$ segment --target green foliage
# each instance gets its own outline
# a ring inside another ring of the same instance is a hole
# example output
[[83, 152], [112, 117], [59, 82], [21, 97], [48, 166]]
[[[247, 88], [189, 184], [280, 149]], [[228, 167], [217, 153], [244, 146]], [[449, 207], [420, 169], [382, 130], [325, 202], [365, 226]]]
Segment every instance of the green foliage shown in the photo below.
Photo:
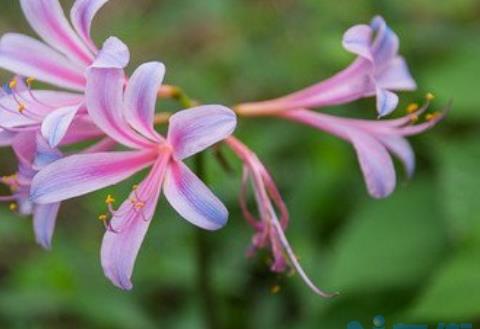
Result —
[[[402, 104], [421, 98], [429, 90], [438, 96], [432, 107], [438, 109], [452, 98], [454, 106], [445, 123], [412, 141], [418, 157], [417, 176], [409, 182], [400, 174], [398, 189], [391, 199], [379, 201], [368, 198], [352, 148], [333, 137], [283, 122], [244, 120], [237, 133], [256, 151], [274, 175], [290, 209], [292, 219], [287, 234], [308, 274], [323, 288], [343, 292], [336, 300], [322, 300], [310, 292], [298, 277], [270, 274], [265, 252], [252, 259], [244, 257], [253, 231], [243, 220], [237, 204], [240, 169], [229, 152], [225, 154], [235, 169], [233, 174], [224, 173], [211, 154], [207, 157], [209, 181], [231, 211], [229, 226], [216, 233], [205, 233], [212, 255], [211, 282], [216, 294], [214, 308], [225, 328], [343, 329], [350, 320], [360, 320], [369, 328], [373, 315], [384, 314], [389, 328], [396, 322], [426, 321], [432, 324], [441, 321], [480, 322], [480, 204], [477, 190], [480, 186], [480, 96], [478, 91], [480, 71], [480, 8], [477, 0], [368, 1], [268, 0], [126, 0], [111, 1], [95, 22], [95, 39], [100, 43], [107, 35], [117, 35], [132, 48], [132, 66], [151, 59], [163, 60], [168, 67], [167, 83], [178, 84], [199, 101], [229, 104], [281, 95], [327, 77], [343, 68], [354, 58], [340, 47], [343, 30], [354, 24], [369, 21], [373, 15], [382, 14], [400, 35], [402, 51], [419, 83], [419, 93], [402, 94]], [[35, 245], [30, 220], [16, 217], [4, 207], [0, 207], [0, 328], [78, 328], [93, 329], [206, 328], [202, 311], [205, 301], [198, 287], [196, 230], [161, 203], [139, 257], [134, 275], [135, 290], [126, 293], [113, 288], [102, 274], [97, 255], [104, 227], [95, 218], [105, 210], [104, 196], [111, 191], [121, 199], [142, 174], [123, 185], [63, 204], [52, 252], [43, 252]], [[6, 1], [0, 15], [0, 32], [14, 31], [29, 33], [16, 1]], [[331, 111], [373, 116], [374, 100], [366, 100]], [[1, 152], [2, 175], [12, 172], [11, 153]], [[166, 101], [159, 108], [177, 108]], [[279, 285], [280, 293], [271, 294], [272, 287]]]

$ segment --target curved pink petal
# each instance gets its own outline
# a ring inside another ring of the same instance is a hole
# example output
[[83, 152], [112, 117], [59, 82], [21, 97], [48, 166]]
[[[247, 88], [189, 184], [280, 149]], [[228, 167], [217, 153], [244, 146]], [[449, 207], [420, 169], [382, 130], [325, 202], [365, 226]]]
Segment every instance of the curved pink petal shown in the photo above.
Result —
[[58, 0], [19, 0], [25, 16], [32, 28], [48, 44], [74, 61], [80, 61], [88, 66], [93, 60], [93, 55], [73, 30], [70, 25], [65, 16], [62, 8]]
[[35, 170], [39, 170], [56, 161], [64, 157], [60, 150], [51, 147], [45, 139], [39, 134], [36, 137], [36, 151], [33, 163], [33, 167]]
[[202, 106], [178, 112], [171, 116], [169, 122], [168, 140], [173, 147], [175, 156], [179, 159], [184, 159], [201, 151], [218, 142], [230, 136], [235, 129], [237, 122], [235, 113], [226, 107], [218, 105], [210, 105], [206, 106]]
[[[132, 288], [131, 279], [136, 258], [149, 226], [154, 214], [161, 190], [162, 182], [165, 173], [165, 169], [168, 159], [164, 158], [158, 160], [148, 176], [121, 206], [113, 217], [109, 224], [110, 227], [105, 234], [103, 240], [101, 250], [101, 263], [105, 274], [112, 282], [117, 287], [128, 290]], [[135, 200], [142, 203], [142, 207], [133, 205], [131, 200]]]
[[51, 203], [53, 204], [40, 205], [36, 205], [34, 209], [33, 216], [33, 223], [34, 231], [37, 243], [47, 250], [51, 249], [51, 243], [54, 231], [55, 225], [56, 220], [60, 206], [60, 203]]
[[376, 198], [384, 198], [392, 193], [396, 184], [396, 177], [393, 162], [385, 146], [374, 138], [365, 133], [352, 128], [348, 130], [348, 135], [350, 140], [356, 151], [360, 165], [369, 193]]
[[0, 67], [19, 75], [30, 77], [34, 77], [39, 80], [59, 87], [79, 91], [83, 91], [85, 84], [85, 80], [82, 66], [80, 66], [69, 60], [43, 43], [25, 35], [20, 34], [8, 33], [3, 36], [0, 41]]
[[376, 77], [377, 85], [384, 89], [397, 90], [415, 90], [417, 86], [415, 81], [411, 75], [405, 60], [403, 57], [398, 56], [391, 60], [388, 65], [381, 71], [376, 73]]
[[166, 198], [172, 207], [185, 219], [195, 225], [207, 230], [218, 230], [226, 224], [228, 217], [228, 212], [223, 204], [197, 176], [190, 171], [190, 169], [181, 162], [172, 159], [168, 168], [164, 183], [164, 193]]
[[32, 131], [33, 132], [24, 132], [16, 134], [16, 135], [12, 142], [12, 148], [14, 152], [16, 157], [21, 164], [27, 167], [31, 167], [33, 161], [36, 153], [36, 132]]
[[357, 25], [352, 27], [346, 31], [343, 37], [343, 45], [346, 50], [353, 53], [365, 58], [372, 62], [374, 61], [371, 51], [371, 46], [372, 36], [373, 32], [371, 27], [367, 25]]
[[392, 59], [396, 56], [399, 50], [399, 39], [397, 35], [391, 30], [382, 17], [376, 15], [373, 19], [370, 25], [376, 34], [375, 38], [372, 45], [372, 51], [375, 61], [375, 67], [380, 68], [386, 64]]
[[96, 57], [94, 62], [92, 63], [91, 67], [95, 68], [112, 69], [121, 69], [125, 68], [128, 64], [130, 60], [130, 53], [128, 47], [119, 39], [115, 37], [110, 37], [103, 43], [102, 48]]
[[409, 142], [404, 138], [400, 136], [392, 135], [382, 135], [378, 137], [391, 153], [401, 161], [409, 178], [413, 176], [415, 169], [415, 155], [413, 150]]
[[130, 78], [125, 93], [125, 116], [128, 123], [141, 134], [155, 141], [163, 140], [154, 129], [154, 122], [155, 108], [158, 91], [163, 81], [165, 73], [165, 66], [159, 62], [151, 62], [140, 65]]
[[152, 144], [146, 139], [138, 135], [125, 121], [123, 114], [124, 107], [123, 98], [123, 94], [124, 78], [122, 70], [114, 69], [92, 69], [88, 70], [87, 78], [86, 101], [88, 112], [91, 118], [97, 126], [113, 139], [126, 146], [134, 148], [142, 148], [147, 147]]
[[135, 151], [131, 152], [111, 152], [91, 154], [85, 154], [73, 155], [54, 162], [43, 169], [35, 176], [32, 182], [31, 193], [31, 199], [36, 203], [44, 204], [57, 202], [82, 195], [118, 183], [152, 164], [156, 157], [156, 153], [148, 152]]
[[385, 89], [379, 88], [377, 88], [376, 93], [376, 102], [377, 110], [379, 117], [382, 117], [387, 115], [393, 112], [397, 106], [399, 101], [399, 100], [398, 96], [394, 93]]
[[55, 147], [59, 145], [62, 140], [65, 136], [78, 111], [82, 107], [77, 105], [78, 106], [72, 106], [60, 108], [55, 110], [50, 114], [45, 117], [42, 123], [41, 127], [41, 131], [42, 135], [48, 142], [51, 147]]
[[77, 33], [85, 44], [89, 47], [91, 51], [95, 53], [97, 52], [97, 48], [91, 38], [90, 34], [92, 22], [94, 18], [97, 13], [109, 0], [76, 0], [71, 10], [70, 15], [71, 21], [74, 28]]
[[61, 145], [68, 145], [90, 140], [105, 136], [104, 132], [97, 127], [87, 116], [77, 116], [73, 121], [65, 136], [62, 140]]

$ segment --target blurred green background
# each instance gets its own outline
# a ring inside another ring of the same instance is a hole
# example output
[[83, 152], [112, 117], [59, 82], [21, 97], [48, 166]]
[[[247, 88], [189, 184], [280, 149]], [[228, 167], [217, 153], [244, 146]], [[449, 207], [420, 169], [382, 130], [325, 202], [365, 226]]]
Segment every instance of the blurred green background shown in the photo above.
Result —
[[[400, 169], [398, 190], [387, 200], [377, 201], [368, 197], [351, 145], [317, 131], [275, 120], [241, 120], [237, 134], [257, 153], [272, 172], [291, 211], [291, 225], [286, 233], [309, 275], [324, 289], [343, 293], [334, 300], [322, 300], [307, 289], [299, 277], [269, 273], [267, 252], [249, 260], [244, 256], [253, 232], [240, 215], [237, 200], [241, 170], [230, 153], [229, 157], [236, 168], [234, 174], [225, 174], [209, 152], [207, 158], [208, 180], [232, 212], [227, 228], [215, 233], [199, 232], [161, 203], [140, 254], [134, 274], [134, 291], [120, 292], [105, 279], [100, 268], [98, 251], [104, 228], [95, 218], [106, 209], [103, 201], [108, 191], [122, 196], [140, 176], [120, 186], [63, 204], [51, 253], [35, 246], [30, 218], [18, 218], [3, 205], [0, 209], [0, 328], [94, 328], [137, 329], [162, 328], [209, 328], [205, 310], [215, 314], [218, 328], [338, 329], [357, 319], [370, 329], [374, 315], [384, 314], [389, 329], [396, 322], [428, 323], [434, 329], [439, 321], [474, 322], [474, 328], [480, 327], [480, 203], [477, 190], [480, 186], [480, 0], [354, 1], [278, 0], [111, 0], [94, 22], [94, 36], [99, 44], [108, 35], [117, 35], [132, 48], [132, 68], [147, 60], [161, 60], [168, 66], [167, 82], [181, 86], [192, 96], [206, 103], [232, 104], [278, 96], [323, 79], [348, 65], [354, 57], [341, 48], [342, 33], [353, 24], [366, 23], [379, 13], [401, 37], [401, 52], [406, 56], [420, 87], [417, 93], [403, 94], [399, 115], [408, 102], [419, 101], [428, 90], [438, 95], [432, 107], [439, 109], [451, 98], [455, 103], [447, 120], [434, 130], [412, 140], [418, 157], [418, 169], [414, 179], [408, 182]], [[0, 33], [18, 31], [32, 34], [21, 14], [17, 1], [3, 1], [0, 16]], [[337, 113], [375, 118], [373, 98], [333, 110]], [[1, 151], [1, 175], [15, 170], [10, 151]], [[207, 303], [199, 283], [206, 274], [214, 291], [213, 300]], [[198, 269], [199, 257], [206, 250], [209, 257], [208, 274]], [[198, 242], [203, 241], [204, 247], [200, 253]], [[280, 292], [271, 293], [278, 284]], [[1, 73], [5, 82], [10, 75]], [[71, 1], [62, 1], [68, 9]]]

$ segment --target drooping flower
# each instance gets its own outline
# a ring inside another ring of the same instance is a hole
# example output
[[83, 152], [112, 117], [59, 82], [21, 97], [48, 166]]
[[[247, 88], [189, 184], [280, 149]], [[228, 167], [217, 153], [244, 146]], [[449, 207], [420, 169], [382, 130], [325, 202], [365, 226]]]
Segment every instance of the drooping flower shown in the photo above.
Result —
[[277, 99], [260, 102], [242, 104], [237, 107], [237, 113], [244, 115], [266, 115], [282, 111], [304, 108], [311, 109], [348, 103], [365, 97], [376, 96], [377, 111], [380, 118], [394, 111], [398, 104], [398, 96], [392, 91], [412, 90], [416, 89], [416, 84], [410, 74], [405, 59], [398, 54], [399, 46], [398, 36], [387, 26], [383, 18], [376, 16], [369, 25], [356, 25], [345, 32], [343, 39], [343, 45], [346, 50], [358, 55], [357, 59], [347, 68], [328, 79], [286, 96]]
[[426, 122], [415, 124], [428, 107], [432, 96], [428, 95], [426, 104], [420, 109], [415, 103], [409, 106], [409, 114], [398, 119], [384, 120], [370, 120], [343, 118], [304, 109], [294, 110], [279, 113], [278, 116], [286, 119], [308, 125], [336, 136], [347, 141], [354, 146], [369, 193], [376, 198], [384, 198], [392, 193], [396, 185], [396, 178], [392, 155], [402, 162], [409, 177], [413, 175], [415, 168], [415, 155], [406, 137], [419, 134], [433, 127], [445, 117], [445, 113], [431, 113], [426, 115]]
[[[336, 296], [337, 294], [326, 293], [318, 288], [305, 273], [291, 247], [286, 237], [285, 232], [288, 224], [289, 218], [288, 210], [270, 174], [255, 154], [245, 145], [237, 139], [233, 137], [229, 137], [224, 141], [243, 163], [243, 173], [240, 200], [240, 204], [244, 217], [256, 232], [252, 240], [252, 252], [259, 249], [266, 248], [270, 248], [273, 255], [273, 262], [271, 268], [273, 272], [284, 272], [290, 264], [312, 290], [319, 295], [326, 298]], [[249, 211], [247, 204], [247, 191], [249, 183], [251, 183], [258, 211], [258, 218]], [[278, 219], [277, 211], [281, 215]]]
[[202, 106], [178, 112], [171, 116], [167, 139], [154, 130], [154, 116], [157, 93], [162, 83], [165, 71], [163, 64], [154, 62], [141, 65], [130, 78], [126, 87], [123, 69], [99, 67], [96, 61], [87, 74], [86, 100], [90, 117], [109, 137], [134, 151], [107, 152], [71, 156], [57, 161], [43, 169], [32, 181], [31, 199], [39, 204], [57, 202], [85, 194], [120, 182], [141, 170], [151, 166], [150, 174], [138, 185], [134, 187], [129, 197], [117, 210], [113, 209], [113, 198], [107, 197], [111, 219], [104, 237], [101, 250], [101, 262], [106, 276], [117, 286], [124, 289], [132, 289], [131, 278], [136, 257], [152, 218], [162, 190], [168, 202], [183, 218], [204, 229], [213, 230], [221, 228], [227, 222], [228, 212], [222, 203], [183, 162], [183, 160], [228, 137], [236, 127], [236, 116], [231, 110], [219, 105]]
[[[0, 67], [19, 75], [6, 84], [5, 92], [0, 97], [0, 126], [3, 131], [15, 132], [21, 130], [41, 129], [42, 134], [48, 141], [51, 147], [57, 147], [77, 119], [81, 129], [93, 129], [86, 116], [83, 94], [86, 82], [85, 71], [102, 52], [98, 50], [91, 38], [90, 33], [92, 22], [96, 14], [108, 0], [76, 0], [70, 12], [71, 25], [68, 21], [58, 0], [20, 0], [23, 12], [32, 29], [39, 35], [43, 42], [22, 34], [10, 33], [3, 35], [0, 41]], [[104, 48], [119, 46], [117, 59], [121, 59], [124, 65], [128, 64], [129, 54], [127, 47], [111, 36], [104, 44]], [[31, 89], [34, 78], [68, 91], [35, 91]], [[24, 85], [22, 77], [28, 77]]]

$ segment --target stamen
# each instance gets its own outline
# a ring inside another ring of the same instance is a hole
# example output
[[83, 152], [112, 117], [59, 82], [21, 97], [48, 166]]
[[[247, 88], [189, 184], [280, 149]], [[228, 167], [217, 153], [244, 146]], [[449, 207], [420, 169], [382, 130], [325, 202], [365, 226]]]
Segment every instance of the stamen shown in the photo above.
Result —
[[412, 103], [407, 106], [406, 111], [407, 113], [411, 114], [415, 112], [419, 109], [419, 105], [416, 103]]
[[18, 108], [17, 109], [19, 113], [23, 114], [25, 112], [26, 108], [25, 104], [24, 104], [20, 102], [18, 105]]
[[33, 77], [29, 77], [26, 79], [26, 83], [29, 88], [30, 88], [35, 80], [35, 78]]
[[12, 79], [8, 84], [8, 87], [12, 90], [14, 90], [15, 89], [17, 85], [17, 81], [16, 79]]
[[428, 92], [430, 93], [427, 93], [425, 97], [427, 101], [431, 101], [435, 99], [435, 97], [432, 93]]
[[106, 199], [105, 202], [107, 205], [111, 205], [115, 203], [116, 201], [114, 197], [113, 199], [113, 196], [109, 194]]
[[10, 203], [9, 206], [9, 210], [13, 212], [15, 212], [18, 208], [17, 204], [15, 203]]
[[430, 113], [426, 114], [425, 119], [430, 122], [431, 121], [432, 121], [438, 118], [441, 114], [438, 112], [432, 112], [434, 113]]
[[410, 116], [409, 114], [410, 120], [412, 124], [416, 123], [419, 119], [418, 115], [414, 113], [411, 113]]
[[271, 291], [272, 294], [278, 294], [281, 290], [281, 289], [280, 285], [276, 284], [277, 285], [272, 286]]

